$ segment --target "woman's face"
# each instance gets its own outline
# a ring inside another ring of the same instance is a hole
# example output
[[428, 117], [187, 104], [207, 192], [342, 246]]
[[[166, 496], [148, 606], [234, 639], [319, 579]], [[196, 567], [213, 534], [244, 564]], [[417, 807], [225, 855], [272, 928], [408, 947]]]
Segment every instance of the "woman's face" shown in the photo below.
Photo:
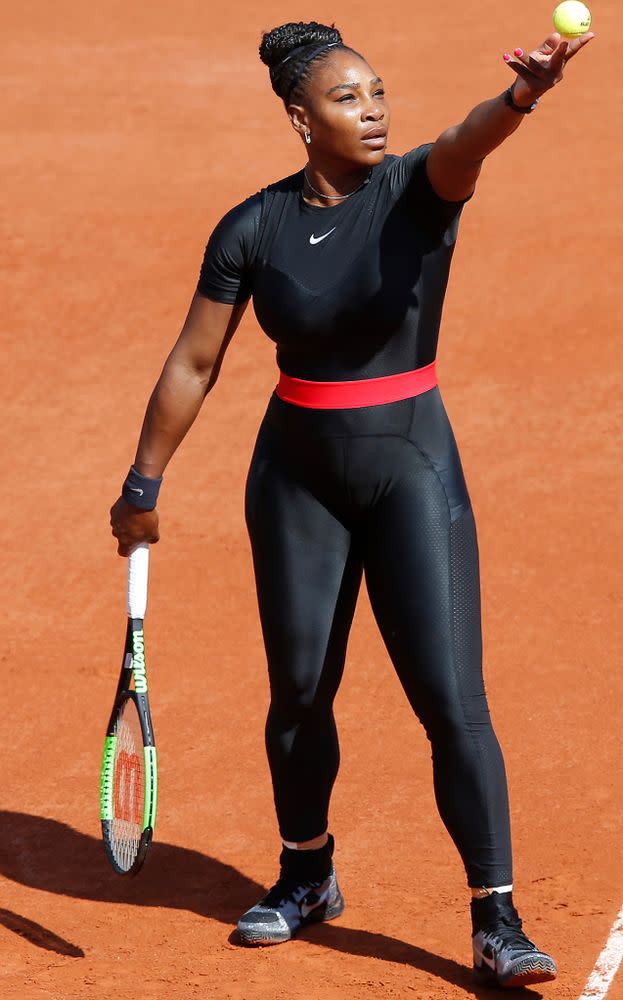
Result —
[[380, 78], [360, 56], [347, 50], [338, 49], [327, 58], [312, 65], [304, 96], [299, 104], [293, 104], [288, 108], [294, 127], [300, 132], [309, 131], [311, 135], [310, 158], [320, 157], [349, 163], [354, 166], [372, 166], [381, 162], [385, 154], [390, 116], [390, 111]]

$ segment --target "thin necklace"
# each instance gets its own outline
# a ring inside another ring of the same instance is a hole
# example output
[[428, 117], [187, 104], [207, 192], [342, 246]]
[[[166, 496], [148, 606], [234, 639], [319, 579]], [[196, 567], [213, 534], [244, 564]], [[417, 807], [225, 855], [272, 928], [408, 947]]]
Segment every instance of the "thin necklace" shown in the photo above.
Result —
[[372, 170], [370, 170], [367, 178], [356, 188], [351, 192], [342, 196], [330, 196], [317, 191], [310, 182], [305, 167], [303, 170], [305, 180], [308, 186], [317, 197], [329, 200], [344, 200], [352, 196], [370, 181]]

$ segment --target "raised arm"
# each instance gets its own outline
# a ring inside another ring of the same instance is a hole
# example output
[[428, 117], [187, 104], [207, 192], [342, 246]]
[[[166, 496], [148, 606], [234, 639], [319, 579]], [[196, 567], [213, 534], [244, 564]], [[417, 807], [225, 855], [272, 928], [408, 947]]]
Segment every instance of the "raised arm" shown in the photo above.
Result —
[[[484, 159], [518, 128], [526, 114], [508, 105], [503, 94], [476, 106], [462, 123], [445, 130], [439, 137], [431, 150], [427, 162], [427, 170], [430, 182], [439, 196], [450, 201], [462, 201], [473, 193]], [[565, 64], [595, 36], [590, 32], [572, 41], [562, 40], [560, 34], [552, 33], [538, 49], [526, 54], [519, 48], [512, 54], [504, 53], [504, 61], [517, 75], [512, 88], [512, 99], [517, 108], [529, 108], [547, 92], [562, 80]]]
[[[196, 292], [180, 335], [166, 362], [148, 404], [133, 467], [142, 475], [154, 479], [161, 477], [170, 459], [193, 423], [206, 396], [216, 382], [226, 349], [244, 313], [246, 303], [234, 305], [215, 302]], [[118, 539], [118, 553], [126, 557], [138, 543], [159, 541], [157, 510], [142, 510], [120, 497], [111, 509], [112, 534]]]

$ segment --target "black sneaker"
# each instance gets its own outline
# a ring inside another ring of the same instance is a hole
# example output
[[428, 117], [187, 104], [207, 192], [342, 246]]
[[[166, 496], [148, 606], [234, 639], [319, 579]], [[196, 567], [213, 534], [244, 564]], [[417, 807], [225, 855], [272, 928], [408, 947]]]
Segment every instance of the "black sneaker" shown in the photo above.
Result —
[[344, 900], [337, 882], [334, 868], [331, 860], [334, 844], [331, 835], [328, 844], [322, 849], [310, 851], [294, 851], [284, 847], [280, 857], [281, 873], [279, 879], [264, 898], [242, 915], [237, 926], [239, 940], [244, 944], [255, 945], [266, 945], [284, 942], [291, 939], [302, 928], [311, 923], [333, 919], [343, 912]]
[[517, 988], [556, 979], [557, 969], [552, 958], [537, 948], [522, 931], [522, 922], [512, 902], [512, 893], [493, 893], [482, 900], [472, 900], [471, 906], [473, 931], [474, 980], [481, 986], [498, 986], [506, 988]]

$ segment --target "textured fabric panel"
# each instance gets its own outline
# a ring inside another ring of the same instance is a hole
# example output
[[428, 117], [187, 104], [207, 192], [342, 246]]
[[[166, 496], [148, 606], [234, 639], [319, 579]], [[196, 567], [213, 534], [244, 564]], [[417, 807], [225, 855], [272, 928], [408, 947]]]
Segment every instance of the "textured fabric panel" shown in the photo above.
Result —
[[[442, 507], [443, 489], [432, 467], [423, 476], [429, 484], [416, 491], [412, 482], [405, 478], [401, 489], [383, 505], [374, 533], [369, 536], [365, 560], [366, 581], [379, 627], [410, 704], [423, 724], [431, 744], [435, 793], [439, 812], [462, 857], [470, 885], [495, 885], [512, 880], [510, 831], [505, 770], [499, 746], [492, 727], [482, 677], [478, 557], [472, 508], [452, 523], [447, 508]], [[411, 529], [405, 531], [405, 514], [410, 511]]]
[[[474, 815], [481, 820], [473, 825], [468, 848], [471, 858], [478, 858], [468, 866], [469, 885], [502, 885], [513, 881], [509, 808], [505, 767], [500, 747], [491, 722], [482, 673], [482, 651], [479, 561], [476, 528], [471, 507], [450, 526], [450, 544], [452, 588], [452, 617], [455, 663], [460, 697], [464, 715], [464, 726], [480, 764], [480, 781], [473, 791]], [[454, 826], [453, 836], [457, 844], [462, 834], [462, 818], [455, 815], [448, 820]]]

